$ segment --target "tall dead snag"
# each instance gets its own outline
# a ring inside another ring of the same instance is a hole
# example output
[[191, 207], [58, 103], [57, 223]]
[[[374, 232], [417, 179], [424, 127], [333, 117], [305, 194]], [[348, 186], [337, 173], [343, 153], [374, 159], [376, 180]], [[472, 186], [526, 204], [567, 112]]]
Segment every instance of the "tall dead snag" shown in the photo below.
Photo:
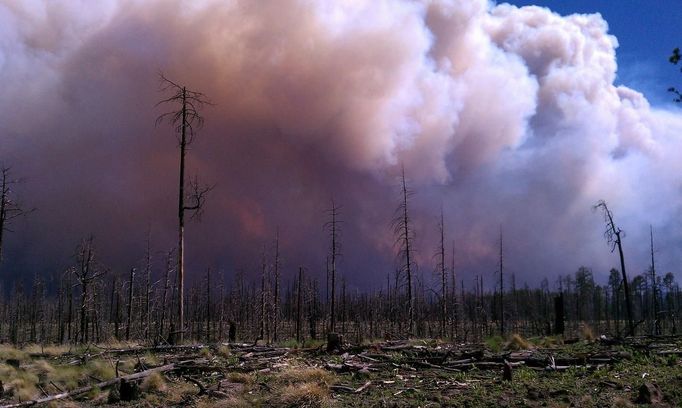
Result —
[[303, 279], [303, 267], [299, 267], [298, 279], [296, 292], [297, 294], [296, 320], [296, 339], [299, 344], [302, 340], [301, 336], [302, 324], [302, 301]]
[[129, 283], [128, 304], [127, 322], [126, 329], [126, 341], [130, 340], [130, 332], [132, 324], [133, 305], [134, 287], [134, 281], [136, 269], [134, 266], [130, 271], [128, 285]]
[[441, 305], [440, 328], [440, 334], [443, 339], [446, 335], [447, 302], [448, 301], [447, 296], [447, 274], [445, 260], [445, 245], [444, 222], [444, 217], [442, 207], [441, 209], [440, 220], [438, 226], [440, 237], [440, 241], [437, 254], [438, 258], [438, 262], [437, 267], [440, 279], [441, 287], [441, 297], [440, 301]]
[[278, 341], [279, 319], [280, 311], [279, 307], [280, 297], [280, 272], [279, 265], [280, 261], [279, 256], [279, 231], [278, 227], [276, 231], [275, 244], [274, 274], [274, 289], [273, 298], [274, 308], [273, 337], [273, 341], [276, 342]]
[[19, 180], [11, 178], [11, 167], [0, 167], [0, 263], [2, 262], [3, 256], [3, 240], [5, 232], [11, 232], [9, 226], [14, 219], [33, 211], [31, 210], [25, 210], [17, 203], [13, 197], [13, 186], [21, 182]]
[[189, 195], [185, 191], [185, 159], [187, 147], [192, 143], [196, 132], [203, 124], [204, 120], [198, 111], [205, 105], [209, 103], [202, 93], [190, 90], [183, 86], [176, 83], [161, 75], [161, 91], [170, 94], [168, 98], [161, 100], [157, 105], [170, 105], [177, 109], [162, 114], [155, 119], [157, 124], [167, 120], [174, 128], [179, 137], [180, 159], [179, 164], [178, 225], [177, 282], [178, 287], [177, 296], [179, 342], [183, 342], [184, 338], [184, 229], [185, 211], [192, 211], [192, 218], [200, 218], [206, 195], [213, 188], [209, 186], [200, 186], [196, 178], [189, 185]]
[[332, 198], [331, 207], [327, 212], [330, 219], [325, 225], [325, 229], [329, 230], [330, 244], [330, 275], [331, 283], [330, 316], [329, 333], [335, 333], [336, 329], [336, 284], [336, 263], [339, 252], [339, 225], [340, 221], [338, 220], [339, 212], [339, 206], [338, 208]]
[[500, 335], [504, 336], [505, 329], [504, 312], [504, 289], [503, 266], [503, 241], [502, 228], [500, 228], [500, 236], [499, 259], [499, 268], [500, 290]]
[[600, 200], [593, 208], [597, 210], [601, 209], [603, 213], [606, 225], [606, 229], [604, 235], [613, 252], [617, 246], [620, 259], [622, 277], [626, 303], [626, 309], [628, 316], [628, 327], [629, 335], [634, 335], [634, 329], [632, 309], [632, 304], [627, 276], [625, 268], [624, 256], [622, 246], [622, 236], [624, 236], [624, 231], [623, 231], [615, 225], [612, 214], [604, 200]]
[[659, 335], [661, 331], [660, 324], [658, 318], [658, 305], [657, 290], [658, 284], [656, 276], [655, 263], [654, 252], [653, 229], [650, 225], [650, 241], [651, 263], [650, 271], [651, 275], [652, 294], [653, 312], [652, 327], [654, 335]]
[[151, 249], [151, 228], [147, 234], [145, 257], [145, 268], [144, 301], [144, 315], [139, 315], [142, 317], [140, 322], [141, 326], [144, 326], [144, 338], [147, 343], [150, 339], [151, 321], [151, 284], [152, 286], [151, 277], [152, 266]]
[[412, 250], [413, 233], [408, 209], [409, 199], [414, 193], [407, 188], [404, 167], [401, 174], [401, 201], [395, 212], [394, 218], [392, 222], [393, 231], [396, 238], [395, 245], [399, 246], [399, 256], [401, 263], [399, 270], [399, 274], [405, 274], [407, 289], [407, 310], [409, 325], [409, 335], [414, 335], [414, 302], [412, 276], [413, 269]]
[[266, 261], [265, 248], [264, 246], [262, 256], [261, 280], [260, 317], [260, 329], [259, 340], [265, 340], [265, 327], [267, 318], [266, 309], [266, 301], [267, 297], [266, 288], [266, 272], [267, 268]]
[[94, 259], [94, 251], [93, 238], [92, 236], [87, 239], [82, 241], [79, 246], [77, 255], [78, 267], [73, 270], [77, 279], [77, 283], [81, 288], [80, 321], [80, 342], [83, 343], [87, 342], [88, 322], [87, 314], [88, 306], [90, 284], [103, 273], [95, 270]]

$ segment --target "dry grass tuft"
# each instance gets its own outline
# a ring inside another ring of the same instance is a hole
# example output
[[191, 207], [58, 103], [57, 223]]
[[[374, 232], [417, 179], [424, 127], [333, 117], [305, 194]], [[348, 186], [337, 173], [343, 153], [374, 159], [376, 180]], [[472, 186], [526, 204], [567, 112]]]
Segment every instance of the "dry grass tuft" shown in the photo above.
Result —
[[115, 377], [115, 368], [110, 364], [105, 361], [101, 360], [93, 360], [88, 363], [86, 367], [88, 374], [101, 380], [106, 380], [111, 379]]
[[596, 336], [592, 328], [588, 325], [587, 324], [583, 324], [581, 328], [581, 334], [583, 339], [591, 342], [595, 340]]
[[199, 355], [202, 357], [210, 359], [211, 358], [212, 358], [211, 350], [207, 347], [202, 347], [199, 351]]
[[307, 408], [324, 407], [330, 404], [329, 390], [325, 387], [315, 382], [304, 382], [296, 384], [285, 386], [275, 398], [278, 404], [287, 407], [302, 407]]
[[254, 381], [254, 377], [251, 375], [246, 373], [236, 372], [232, 372], [228, 373], [227, 378], [230, 382], [236, 383], [247, 384], [252, 384]]
[[187, 397], [196, 395], [197, 391], [197, 387], [195, 385], [182, 380], [178, 381], [171, 381], [167, 388], [165, 395], [167, 400], [172, 402], [179, 403], [185, 398]]
[[631, 408], [635, 406], [633, 403], [628, 400], [621, 397], [615, 397], [612, 404], [612, 407], [617, 408]]
[[276, 380], [290, 384], [295, 383], [313, 383], [325, 385], [329, 385], [336, 382], [336, 376], [332, 373], [319, 367], [291, 367], [281, 372]]
[[228, 397], [230, 398], [222, 399], [217, 401], [213, 400], [201, 400], [197, 401], [196, 407], [199, 408], [249, 408], [254, 406], [254, 404], [242, 398], [234, 396]]
[[10, 345], [4, 344], [0, 344], [0, 360], [15, 359], [21, 361], [25, 361], [29, 359], [29, 355], [24, 351], [18, 349]]
[[218, 347], [217, 351], [217, 355], [224, 358], [230, 357], [232, 353], [229, 347], [230, 346], [222, 345]]
[[46, 346], [38, 344], [29, 344], [22, 348], [22, 351], [32, 354], [41, 354], [50, 357], [55, 357], [60, 356], [68, 352], [69, 348], [64, 345], [50, 345]]
[[532, 348], [532, 344], [520, 335], [518, 334], [513, 334], [509, 340], [506, 346], [507, 349], [516, 351], [521, 350], [527, 350]]
[[34, 375], [24, 372], [17, 372], [17, 375], [9, 382], [7, 391], [16, 399], [23, 401], [34, 399], [39, 395], [36, 385], [37, 379]]
[[164, 378], [160, 373], [155, 372], [150, 375], [144, 379], [141, 385], [141, 389], [145, 392], [166, 392], [167, 388], [166, 382]]
[[78, 387], [84, 375], [83, 373], [84, 371], [81, 367], [73, 366], [56, 366], [48, 375], [48, 379], [60, 385], [61, 388], [72, 389]]

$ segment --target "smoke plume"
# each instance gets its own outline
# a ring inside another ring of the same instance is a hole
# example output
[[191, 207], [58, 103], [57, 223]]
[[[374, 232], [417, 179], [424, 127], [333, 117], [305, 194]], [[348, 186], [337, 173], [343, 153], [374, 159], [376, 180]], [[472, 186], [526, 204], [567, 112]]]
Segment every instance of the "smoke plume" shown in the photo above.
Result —
[[630, 276], [646, 271], [649, 225], [653, 225], [661, 270], [677, 272], [680, 256], [682, 113], [653, 108], [639, 91], [615, 85], [617, 39], [609, 34], [607, 23], [598, 15], [561, 16], [543, 8], [492, 4], [484, 0], [445, 1], [365, 0], [332, 2], [311, 0], [245, 1], [118, 0], [95, 2], [1, 0], [0, 9], [0, 159], [24, 180], [17, 192], [23, 204], [39, 210], [13, 225], [15, 232], [8, 234], [3, 273], [15, 277], [58, 272], [71, 263], [78, 239], [93, 233], [102, 261], [116, 271], [123, 271], [143, 257], [146, 230], [151, 230], [153, 246], [161, 252], [175, 245], [178, 165], [177, 139], [170, 127], [153, 123], [164, 108], [154, 106], [164, 95], [159, 92], [158, 72], [206, 95], [215, 104], [204, 109], [205, 122], [188, 154], [188, 172], [214, 187], [201, 222], [189, 224], [186, 241], [188, 274], [198, 276], [208, 266], [228, 272], [256, 267], [264, 244], [268, 249], [279, 227], [285, 267], [291, 275], [300, 263], [315, 273], [323, 273], [327, 244], [322, 226], [332, 198], [341, 205], [343, 256], [339, 270], [355, 288], [381, 285], [396, 266], [390, 222], [399, 200], [398, 177], [403, 166], [410, 184], [419, 271], [428, 280], [434, 267], [438, 216], [443, 208], [448, 248], [454, 244], [455, 264], [467, 287], [475, 274], [493, 277], [500, 226], [504, 235], [506, 264], [518, 281], [533, 285], [587, 265], [602, 282], [617, 260], [603, 239], [604, 222], [590, 207], [605, 198], [627, 236], [624, 241]]

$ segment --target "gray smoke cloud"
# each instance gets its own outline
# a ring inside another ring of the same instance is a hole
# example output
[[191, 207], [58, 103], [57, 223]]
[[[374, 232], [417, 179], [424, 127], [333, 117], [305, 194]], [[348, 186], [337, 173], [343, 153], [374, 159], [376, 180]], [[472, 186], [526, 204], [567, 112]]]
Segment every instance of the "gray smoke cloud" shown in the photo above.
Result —
[[382, 284], [395, 267], [395, 247], [389, 224], [398, 201], [397, 177], [403, 165], [416, 195], [412, 200], [419, 270], [429, 280], [437, 238], [437, 217], [443, 207], [449, 247], [454, 240], [457, 267], [467, 286], [475, 274], [493, 277], [500, 225], [504, 231], [506, 263], [519, 282], [535, 284], [587, 265], [602, 281], [617, 260], [604, 242], [602, 218], [590, 209], [597, 200], [606, 199], [626, 233], [625, 246], [630, 276], [646, 270], [649, 224], [654, 225], [661, 270], [678, 272], [682, 207], [679, 152], [682, 147], [682, 113], [652, 107], [637, 90], [615, 85], [617, 41], [600, 15], [560, 16], [544, 8], [490, 3], [484, 0], [444, 1], [362, 0], [337, 2], [289, 0], [255, 2], [243, 1], [25, 1], [1, 0], [0, 9], [0, 158], [26, 180], [18, 192], [23, 202], [39, 210], [17, 224], [7, 240], [5, 272], [13, 276], [55, 272], [67, 265], [79, 238], [94, 233], [104, 263], [122, 271], [142, 257], [145, 231], [151, 228], [154, 247], [161, 250], [175, 245], [178, 143], [168, 126], [153, 126], [159, 113], [158, 71], [209, 96], [215, 106], [204, 109], [206, 123], [188, 155], [190, 173], [215, 186], [201, 223], [189, 225], [187, 241], [189, 275], [199, 275], [206, 266], [228, 271], [257, 266], [263, 245], [269, 245], [279, 226], [286, 266], [292, 272], [299, 263], [323, 272], [326, 246], [322, 225], [332, 197], [342, 205], [344, 254], [341, 271], [356, 288]]

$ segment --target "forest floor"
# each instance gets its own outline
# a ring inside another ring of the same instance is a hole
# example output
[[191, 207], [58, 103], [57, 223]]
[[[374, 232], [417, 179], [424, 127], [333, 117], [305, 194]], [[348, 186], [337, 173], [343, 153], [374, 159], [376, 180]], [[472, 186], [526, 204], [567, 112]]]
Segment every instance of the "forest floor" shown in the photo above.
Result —
[[[381, 341], [346, 347], [341, 353], [328, 354], [321, 343], [292, 347], [240, 344], [193, 345], [153, 348], [123, 344], [74, 348], [29, 346], [19, 349], [0, 345], [0, 377], [3, 393], [0, 397], [0, 407], [29, 405], [39, 403], [51, 406], [149, 406], [243, 407], [254, 406], [300, 407], [481, 407], [490, 406], [513, 407], [626, 407], [644, 404], [661, 407], [682, 407], [682, 337], [641, 337], [622, 340], [562, 340], [555, 338], [524, 339], [513, 336], [506, 340], [495, 336], [479, 344], [452, 344], [435, 340]], [[512, 380], [503, 379], [505, 372]]]

